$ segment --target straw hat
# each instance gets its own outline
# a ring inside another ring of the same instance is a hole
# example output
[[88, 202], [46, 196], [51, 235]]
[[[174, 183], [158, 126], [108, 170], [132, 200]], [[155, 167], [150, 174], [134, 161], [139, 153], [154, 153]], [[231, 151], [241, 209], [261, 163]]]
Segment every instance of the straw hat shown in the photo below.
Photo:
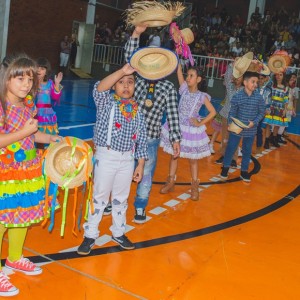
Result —
[[133, 3], [131, 8], [125, 10], [126, 20], [127, 25], [135, 25], [133, 26], [142, 25], [152, 27], [165, 26], [171, 23], [174, 18], [180, 16], [182, 12], [183, 12], [185, 8], [181, 2], [169, 2], [171, 1], [161, 3], [156, 1], [139, 1]]
[[234, 62], [233, 71], [233, 77], [236, 78], [240, 78], [246, 72], [250, 65], [253, 59], [253, 52], [249, 52], [247, 53], [241, 57], [237, 58], [238, 59]]
[[231, 118], [233, 122], [230, 123], [229, 126], [228, 130], [237, 134], [239, 134], [244, 128], [248, 128], [250, 127], [244, 124], [244, 123], [237, 119], [233, 117], [231, 117]]
[[270, 70], [267, 65], [263, 63], [258, 60], [254, 61], [253, 63], [253, 61], [251, 62], [249, 68], [248, 67], [247, 72], [254, 72], [263, 75], [267, 76], [270, 75]]
[[270, 57], [268, 62], [268, 66], [273, 73], [276, 73], [285, 72], [286, 68], [289, 66], [290, 62], [290, 58], [287, 52], [285, 51], [280, 50], [275, 52], [274, 53], [271, 57]]
[[189, 28], [185, 28], [181, 30], [180, 30], [176, 24], [177, 23], [172, 23], [170, 26], [170, 34], [173, 39], [175, 43], [180, 43], [182, 38], [186, 44], [191, 44], [194, 40], [194, 35], [191, 29]]
[[45, 156], [45, 172], [52, 182], [56, 184], [61, 187], [70, 188], [78, 187], [82, 185], [88, 178], [92, 171], [92, 160], [93, 152], [90, 146], [85, 142], [80, 139], [73, 137], [65, 137], [63, 140], [57, 143], [53, 144], [46, 150], [47, 152]]
[[169, 75], [174, 72], [177, 67], [178, 63], [178, 59], [177, 55], [173, 52], [171, 50], [159, 47], [146, 47], [140, 49], [133, 53], [131, 57], [129, 62], [132, 67], [136, 69], [138, 74], [144, 78], [150, 80], [158, 80], [163, 78]]

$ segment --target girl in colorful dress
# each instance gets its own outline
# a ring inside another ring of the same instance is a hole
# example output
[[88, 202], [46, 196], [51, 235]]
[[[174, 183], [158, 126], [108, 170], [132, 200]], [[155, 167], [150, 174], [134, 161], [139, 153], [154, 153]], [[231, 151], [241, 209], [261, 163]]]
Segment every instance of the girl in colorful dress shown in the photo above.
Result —
[[[184, 80], [181, 66], [179, 63], [177, 74], [180, 87], [179, 92], [181, 96], [178, 109], [180, 126], [182, 137], [180, 149], [180, 157], [187, 158], [189, 159], [192, 179], [191, 196], [191, 200], [198, 200], [199, 196], [198, 185], [199, 187], [198, 170], [198, 160], [208, 156], [211, 154], [209, 146], [210, 140], [206, 133], [206, 128], [205, 124], [211, 120], [216, 114], [216, 112], [213, 106], [210, 102], [211, 98], [208, 94], [200, 91], [198, 87], [203, 78], [202, 72], [197, 67], [190, 67], [187, 72], [186, 80]], [[169, 173], [166, 184], [164, 186], [160, 191], [160, 193], [165, 194], [174, 190], [178, 160], [173, 158], [173, 149], [170, 141], [167, 121], [162, 128], [161, 140], [160, 144], [164, 151], [172, 155], [170, 160]], [[209, 113], [204, 119], [201, 119], [199, 115], [199, 111], [202, 105], [205, 105]]]
[[[1, 65], [0, 72], [0, 97], [1, 101], [0, 110], [0, 225], [0, 240], [2, 244], [4, 232], [8, 229], [8, 255], [5, 266], [10, 269], [21, 272], [27, 275], [37, 275], [42, 273], [42, 269], [21, 255], [28, 227], [32, 224], [38, 223], [47, 216], [50, 204], [45, 202], [45, 184], [42, 172], [41, 154], [35, 147], [35, 142], [48, 143], [60, 140], [59, 136], [46, 134], [38, 131], [38, 121], [34, 119], [36, 108], [32, 99], [35, 95], [38, 87], [37, 70], [35, 62], [24, 55], [10, 59], [7, 63]], [[2, 271], [0, 265], [0, 296], [12, 296], [19, 293], [18, 288], [11, 284], [6, 274]], [[31, 98], [25, 97], [29, 94], [33, 96]]]
[[51, 134], [58, 134], [57, 123], [57, 119], [56, 114], [52, 107], [51, 100], [58, 101], [60, 100], [62, 87], [60, 83], [63, 77], [63, 73], [59, 72], [54, 78], [54, 82], [50, 79], [49, 79], [51, 71], [51, 66], [49, 62], [46, 58], [41, 57], [37, 59], [38, 69], [38, 73], [39, 87], [37, 96], [35, 102], [38, 110], [37, 114], [38, 126], [40, 131]]
[[[287, 103], [288, 105], [289, 89], [285, 80], [285, 76], [283, 72], [279, 72], [274, 75], [271, 96], [271, 103], [270, 108], [267, 112], [263, 121], [266, 125], [266, 137], [264, 147], [265, 149], [269, 149], [271, 143], [276, 147], [280, 147], [279, 142], [279, 138], [278, 131], [281, 125], [284, 128], [288, 126], [286, 115]], [[273, 126], [273, 134], [271, 137], [270, 127]]]

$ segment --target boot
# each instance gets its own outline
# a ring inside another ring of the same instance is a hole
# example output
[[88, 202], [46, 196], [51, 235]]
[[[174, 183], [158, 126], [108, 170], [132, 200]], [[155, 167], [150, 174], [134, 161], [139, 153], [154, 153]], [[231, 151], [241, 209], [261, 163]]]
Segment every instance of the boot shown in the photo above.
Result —
[[270, 147], [269, 142], [270, 144], [270, 142], [269, 138], [265, 138], [264, 148], [267, 149], [271, 148]]
[[276, 135], [277, 136], [272, 136], [272, 139], [270, 141], [273, 145], [275, 147], [279, 148], [280, 146], [278, 142], [278, 136]]
[[287, 144], [287, 141], [283, 140], [283, 135], [279, 135], [278, 133], [277, 137], [278, 135], [278, 143], [281, 144]]
[[170, 192], [174, 191], [175, 185], [175, 181], [176, 177], [175, 175], [173, 176], [168, 176], [165, 185], [161, 188], [160, 193], [163, 194], [168, 194]]
[[196, 201], [200, 200], [199, 199], [199, 179], [195, 180], [192, 180], [191, 187], [191, 200]]

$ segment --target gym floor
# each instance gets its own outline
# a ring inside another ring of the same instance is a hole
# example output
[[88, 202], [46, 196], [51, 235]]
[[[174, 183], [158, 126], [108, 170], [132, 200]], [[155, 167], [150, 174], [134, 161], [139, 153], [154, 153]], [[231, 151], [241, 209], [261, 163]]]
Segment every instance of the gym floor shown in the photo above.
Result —
[[[132, 183], [127, 216], [127, 236], [136, 244], [136, 249], [129, 251], [122, 250], [112, 241], [110, 232], [111, 216], [104, 216], [100, 225], [100, 237], [96, 240], [96, 244], [89, 256], [79, 256], [76, 250], [82, 239], [83, 232], [78, 229], [77, 222], [82, 224], [83, 220], [80, 216], [80, 205], [74, 209], [74, 195], [72, 191], [69, 196], [67, 208], [67, 219], [64, 236], [60, 237], [61, 211], [56, 214], [54, 230], [50, 234], [45, 226], [33, 226], [29, 230], [24, 249], [24, 255], [43, 267], [43, 273], [38, 276], [28, 276], [18, 273], [10, 273], [11, 282], [20, 289], [20, 294], [13, 299], [67, 299], [78, 300], [111, 299], [196, 300], [200, 299], [243, 300], [253, 299], [266, 300], [300, 299], [300, 239], [299, 156], [300, 142], [299, 129], [300, 119], [298, 114], [289, 129], [288, 143], [278, 149], [272, 148], [259, 155], [253, 155], [250, 167], [252, 174], [250, 185], [239, 180], [239, 169], [231, 169], [229, 179], [226, 183], [219, 181], [220, 166], [213, 162], [220, 156], [216, 154], [199, 161], [200, 175], [200, 201], [189, 200], [190, 184], [189, 165], [187, 160], [180, 159], [175, 191], [163, 196], [159, 191], [168, 173], [169, 156], [159, 149], [158, 163], [154, 178], [154, 182], [147, 210], [147, 223], [140, 225], [133, 222], [134, 211], [133, 200], [137, 184]], [[91, 142], [95, 117], [95, 109], [91, 92], [95, 80], [64, 80], [64, 93], [60, 103], [54, 107], [58, 115], [60, 134], [64, 136], [75, 136]], [[7, 256], [7, 239], [3, 244], [3, 257]], [[63, 190], [58, 198], [61, 204], [63, 200]], [[219, 148], [219, 143], [215, 143], [215, 150]], [[71, 232], [75, 225], [76, 234]], [[73, 218], [73, 208], [76, 214]]]

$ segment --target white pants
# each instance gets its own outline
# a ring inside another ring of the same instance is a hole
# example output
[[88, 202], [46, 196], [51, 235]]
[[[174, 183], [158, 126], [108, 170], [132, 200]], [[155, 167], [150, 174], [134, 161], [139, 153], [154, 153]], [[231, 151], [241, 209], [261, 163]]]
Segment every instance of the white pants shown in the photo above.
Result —
[[94, 180], [93, 194], [94, 214], [91, 214], [91, 211], [89, 207], [88, 221], [83, 224], [84, 232], [84, 236], [86, 237], [95, 239], [99, 237], [99, 224], [102, 218], [103, 212], [109, 201], [110, 194], [111, 192], [112, 206], [112, 225], [110, 229], [114, 237], [120, 237], [125, 233], [127, 202], [130, 190], [134, 168], [134, 159], [131, 151], [123, 153], [112, 150], [109, 150], [105, 147], [97, 147], [95, 155]]
[[62, 67], [66, 67], [68, 63], [69, 55], [70, 54], [64, 53], [61, 52], [60, 55], [60, 66]]

